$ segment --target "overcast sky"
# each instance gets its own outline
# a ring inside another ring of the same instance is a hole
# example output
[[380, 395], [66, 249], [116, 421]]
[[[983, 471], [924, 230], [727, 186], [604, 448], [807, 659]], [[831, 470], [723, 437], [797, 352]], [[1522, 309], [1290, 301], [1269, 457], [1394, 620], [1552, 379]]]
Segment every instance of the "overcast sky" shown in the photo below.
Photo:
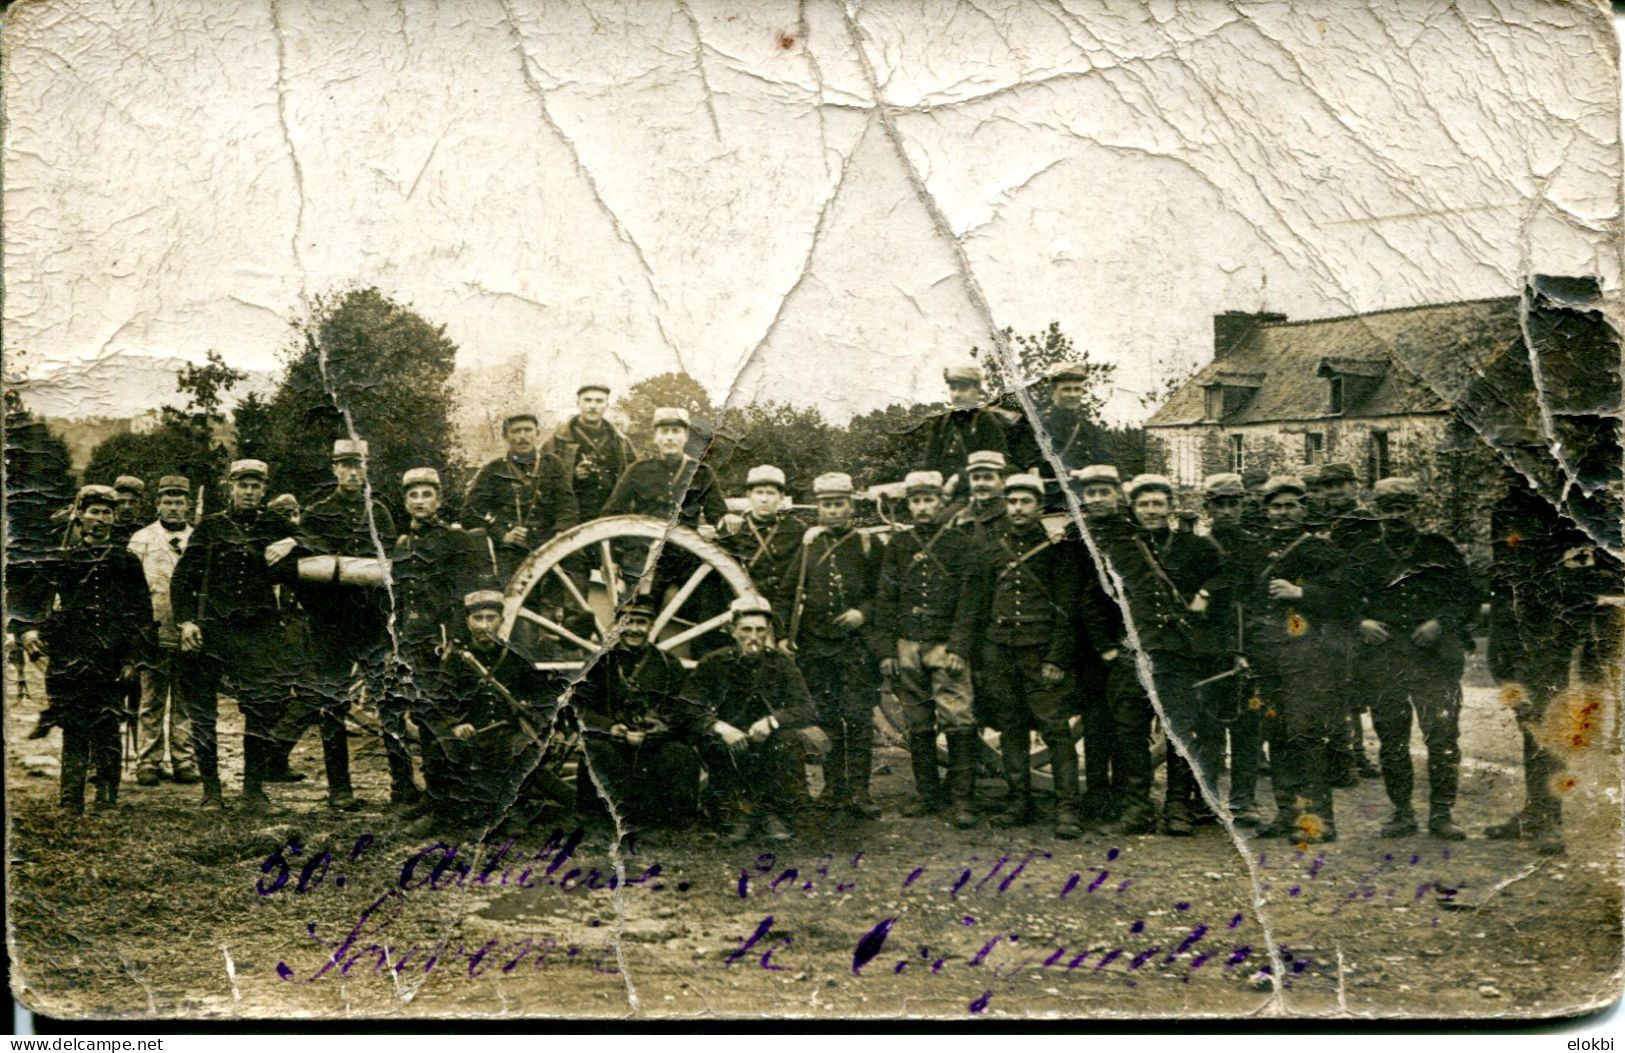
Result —
[[564, 411], [583, 378], [627, 381], [684, 367], [714, 394], [816, 403], [831, 417], [940, 394], [942, 367], [988, 341], [989, 323], [1033, 332], [1052, 321], [1119, 369], [1111, 416], [1139, 417], [1138, 392], [1209, 357], [1213, 312], [1265, 308], [1302, 318], [1516, 292], [1524, 272], [1597, 274], [1618, 289], [1619, 86], [1607, 10], [1578, 3], [1182, 3], [967, 2], [623, 3], [104, 0], [13, 5], [5, 17], [5, 346], [7, 375], [38, 381], [58, 365], [112, 353], [196, 357], [213, 347], [244, 367], [268, 370], [310, 297], [349, 283], [375, 284], [447, 326], [468, 368], [526, 366], [521, 402]]

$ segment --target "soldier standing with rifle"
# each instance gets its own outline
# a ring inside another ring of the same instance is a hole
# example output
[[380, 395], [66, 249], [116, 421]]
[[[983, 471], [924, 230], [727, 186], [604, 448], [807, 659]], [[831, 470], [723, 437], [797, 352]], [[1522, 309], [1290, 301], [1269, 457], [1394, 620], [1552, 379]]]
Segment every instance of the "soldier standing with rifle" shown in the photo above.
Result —
[[624, 604], [616, 644], [592, 661], [574, 686], [570, 702], [582, 725], [584, 763], [577, 771], [576, 814], [582, 821], [602, 823], [608, 816], [606, 804], [622, 822], [623, 834], [632, 824], [686, 822], [694, 815], [699, 787], [699, 758], [685, 742], [673, 710], [685, 675], [680, 662], [652, 645], [649, 636], [655, 612], [653, 604], [640, 596]]
[[572, 479], [558, 457], [537, 449], [538, 418], [532, 413], [516, 413], [505, 418], [503, 434], [508, 447], [507, 454], [486, 464], [477, 474], [466, 497], [459, 518], [465, 529], [485, 528], [496, 552], [496, 575], [506, 582], [531, 550], [578, 523], [578, 509]]
[[[1110, 821], [1120, 817], [1124, 794], [1123, 771], [1118, 763], [1109, 687], [1112, 663], [1119, 652], [1123, 631], [1122, 614], [1116, 600], [1105, 590], [1108, 579], [1088, 546], [1078, 537], [1074, 551], [1079, 562], [1081, 631], [1076, 652], [1075, 673], [1083, 727], [1085, 791], [1080, 810], [1085, 821]], [[1090, 535], [1102, 557], [1106, 540], [1125, 529], [1120, 476], [1114, 465], [1094, 463], [1071, 473]]]
[[1372, 491], [1387, 559], [1366, 596], [1360, 629], [1362, 642], [1360, 667], [1371, 670], [1375, 681], [1371, 707], [1380, 746], [1379, 759], [1393, 814], [1380, 831], [1384, 837], [1408, 837], [1418, 830], [1412, 800], [1414, 776], [1410, 747], [1413, 708], [1427, 749], [1430, 835], [1444, 840], [1463, 841], [1466, 835], [1452, 820], [1460, 766], [1459, 729], [1464, 650], [1473, 647], [1468, 628], [1478, 609], [1478, 592], [1462, 555], [1445, 536], [1418, 529], [1414, 522], [1419, 492], [1414, 478], [1395, 477], [1379, 480]]
[[636, 458], [632, 443], [605, 417], [610, 391], [607, 385], [588, 382], [577, 389], [578, 414], [560, 424], [542, 446], [541, 452], [559, 459], [571, 481], [580, 523], [599, 517], [616, 482]]
[[1031, 730], [1036, 729], [1049, 749], [1055, 786], [1055, 837], [1072, 840], [1083, 834], [1078, 804], [1078, 764], [1069, 722], [1073, 707], [1069, 679], [1078, 629], [1079, 567], [1069, 544], [1049, 535], [1042, 522], [1043, 481], [1034, 474], [1014, 474], [1005, 480], [1006, 516], [991, 529], [972, 576], [974, 639], [982, 640], [983, 681], [992, 695], [1008, 792], [1003, 811], [993, 822], [1005, 827], [1024, 826], [1033, 820], [1029, 747]]
[[875, 706], [878, 700], [878, 662], [883, 651], [874, 627], [873, 603], [880, 570], [881, 548], [853, 526], [853, 480], [844, 473], [825, 473], [814, 480], [814, 493], [818, 508], [818, 525], [806, 532], [797, 561], [787, 568], [777, 592], [791, 612], [788, 633], [782, 647], [795, 658], [817, 705], [819, 722], [831, 742], [825, 762], [825, 788], [821, 801], [829, 811], [844, 809], [863, 819], [879, 818], [880, 810], [870, 798]]
[[[1381, 530], [1375, 518], [1361, 505], [1359, 481], [1351, 465], [1336, 461], [1320, 468], [1308, 480], [1312, 526], [1327, 537], [1340, 553], [1350, 580], [1375, 573], [1375, 567], [1381, 563]], [[1345, 711], [1345, 735], [1334, 744], [1332, 781], [1337, 788], [1354, 788], [1361, 777], [1376, 778], [1381, 774], [1365, 752], [1361, 716], [1367, 705], [1364, 693], [1355, 688], [1360, 635], [1354, 610], [1336, 616], [1325, 643], [1334, 651], [1334, 669]]]
[[936, 749], [938, 728], [945, 733], [948, 745], [949, 790], [955, 826], [966, 830], [978, 822], [974, 807], [977, 734], [969, 666], [964, 656], [972, 653], [974, 604], [969, 581], [977, 556], [975, 539], [946, 522], [942, 478], [938, 472], [913, 472], [903, 480], [913, 528], [895, 533], [884, 550], [874, 607], [877, 638], [894, 642], [895, 652], [881, 660], [882, 675], [890, 679], [905, 710], [909, 750], [918, 800], [904, 810], [907, 815], [939, 814], [944, 806]]
[[230, 679], [245, 722], [244, 741], [243, 806], [251, 810], [271, 807], [263, 787], [279, 753], [273, 735], [289, 695], [273, 570], [265, 551], [273, 542], [286, 541], [285, 524], [261, 513], [268, 469], [264, 461], [243, 459], [231, 463], [228, 473], [230, 506], [199, 521], [171, 580], [171, 604], [178, 622], [181, 692], [192, 720], [193, 742], [203, 789], [204, 808], [224, 808], [218, 767], [217, 696], [223, 679]]
[[[1248, 672], [1238, 660], [1245, 654], [1245, 597], [1248, 591], [1247, 570], [1262, 565], [1260, 546], [1264, 544], [1265, 534], [1250, 523], [1253, 500], [1238, 473], [1209, 474], [1203, 483], [1204, 500], [1211, 527], [1210, 536], [1222, 551], [1221, 573], [1208, 587], [1211, 591], [1207, 619], [1205, 656], [1211, 675], [1233, 670], [1244, 677]], [[1256, 802], [1256, 789], [1262, 757], [1262, 714], [1251, 705], [1251, 692], [1246, 698], [1231, 697], [1229, 711], [1220, 717], [1224, 731], [1228, 733], [1230, 750], [1228, 808], [1236, 824], [1254, 828], [1262, 822]], [[1245, 681], [1230, 685], [1232, 691], [1246, 685]]]
[[731, 603], [732, 645], [706, 655], [689, 675], [681, 691], [677, 719], [690, 742], [694, 743], [723, 804], [724, 839], [731, 844], [743, 843], [755, 831], [767, 841], [790, 841], [795, 813], [806, 801], [805, 758], [822, 752], [829, 740], [814, 724], [818, 711], [794, 660], [773, 647], [772, 608], [760, 596], [744, 596]]
[[170, 581], [194, 530], [187, 517], [190, 509], [190, 483], [184, 476], [162, 476], [157, 487], [157, 520], [132, 534], [127, 547], [141, 561], [157, 629], [155, 659], [141, 670], [138, 716], [137, 784], [154, 787], [161, 781], [166, 742], [174, 781], [183, 785], [199, 782], [191, 742], [190, 724], [177, 685], [178, 631], [170, 600]]
[[[464, 596], [477, 587], [489, 569], [484, 560], [486, 549], [469, 532], [440, 518], [442, 487], [439, 471], [429, 466], [407, 469], [401, 480], [404, 506], [410, 518], [405, 531], [395, 540], [390, 562], [396, 601], [397, 676], [379, 710], [393, 777], [398, 766], [410, 777], [410, 758], [403, 763], [394, 752], [405, 744], [405, 719], [410, 713], [419, 724], [440, 705], [442, 650], [460, 631], [465, 617]], [[426, 812], [432, 800], [456, 791], [443, 785], [447, 774], [440, 763], [444, 755], [425, 734], [419, 741], [425, 780], [431, 792], [420, 800], [417, 811]], [[406, 682], [399, 680], [403, 668]]]
[[59, 801], [68, 814], [83, 815], [87, 772], [94, 767], [96, 812], [116, 807], [121, 771], [119, 725], [128, 715], [124, 706], [125, 683], [135, 680], [137, 665], [147, 659], [152, 645], [152, 607], [139, 559], [121, 543], [110, 543], [117, 498], [111, 487], [92, 485], [78, 491], [78, 536], [26, 582], [26, 591], [17, 597], [11, 627], [28, 659], [47, 662], [45, 682], [55, 724], [63, 730]]
[[418, 795], [401, 721], [391, 721], [385, 701], [385, 677], [395, 645], [387, 629], [391, 599], [387, 590], [338, 582], [339, 558], [381, 558], [395, 531], [392, 515], [381, 501], [369, 500], [366, 473], [367, 441], [340, 438], [333, 443], [332, 466], [337, 485], [330, 494], [307, 507], [300, 519], [302, 547], [309, 554], [335, 557], [333, 582], [300, 582], [295, 591], [310, 623], [310, 678], [298, 688], [314, 698], [314, 711], [284, 730], [278, 768], [285, 768], [288, 753], [311, 716], [319, 723], [330, 808], [350, 811], [358, 807], [352, 788], [345, 717], [349, 709], [351, 690], [358, 674], [367, 696], [375, 701], [385, 722], [385, 745], [391, 777], [393, 805], [404, 808], [415, 804]]

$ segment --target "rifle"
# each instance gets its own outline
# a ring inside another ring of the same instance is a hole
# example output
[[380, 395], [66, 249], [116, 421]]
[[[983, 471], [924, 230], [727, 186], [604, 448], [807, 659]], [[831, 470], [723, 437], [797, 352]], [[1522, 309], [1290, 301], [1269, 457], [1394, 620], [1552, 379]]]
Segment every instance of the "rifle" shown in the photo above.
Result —
[[453, 645], [449, 648], [456, 656], [473, 670], [479, 678], [497, 694], [509, 708], [517, 726], [533, 744], [542, 750], [542, 759], [546, 760], [553, 747], [560, 747], [560, 756], [566, 755], [574, 749], [576, 736], [553, 730], [549, 732], [548, 739], [544, 742], [537, 730], [524, 704], [518, 700], [470, 650], [460, 645]]
[[801, 620], [805, 605], [805, 587], [810, 558], [810, 544], [824, 529], [820, 526], [809, 527], [804, 535], [799, 560], [797, 581], [793, 598], [791, 619], [786, 637], [786, 643], [794, 650]]

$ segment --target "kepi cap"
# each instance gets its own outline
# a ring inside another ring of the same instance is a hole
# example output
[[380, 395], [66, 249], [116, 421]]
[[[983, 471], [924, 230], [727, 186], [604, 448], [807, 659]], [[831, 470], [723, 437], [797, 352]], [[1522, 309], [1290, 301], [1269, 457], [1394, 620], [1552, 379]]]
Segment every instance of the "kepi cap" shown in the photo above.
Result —
[[905, 494], [910, 497], [917, 493], [943, 493], [943, 481], [941, 473], [936, 471], [918, 471], [909, 473], [905, 476], [904, 483]]
[[1267, 482], [1269, 475], [1264, 469], [1256, 467], [1244, 468], [1239, 477], [1245, 489], [1250, 491], [1260, 488]]
[[494, 608], [501, 609], [504, 604], [504, 597], [502, 592], [491, 589], [482, 589], [465, 594], [463, 601], [466, 610], [472, 612], [477, 610]]
[[786, 488], [786, 478], [784, 472], [776, 466], [763, 464], [753, 467], [748, 472], [745, 484], [746, 490], [761, 486], [774, 486], [782, 493]]
[[757, 614], [771, 616], [773, 608], [766, 598], [754, 593], [749, 593], [733, 600], [730, 604], [729, 608], [731, 616], [736, 620], [744, 616]]
[[434, 467], [414, 467], [403, 473], [401, 483], [403, 490], [419, 485], [431, 485], [439, 489], [442, 485], [439, 473]]
[[266, 510], [273, 513], [289, 515], [300, 513], [300, 506], [298, 500], [292, 493], [282, 493], [271, 499], [266, 505]]
[[228, 480], [234, 480], [240, 478], [256, 476], [263, 480], [268, 476], [268, 466], [264, 461], [256, 459], [240, 459], [230, 463], [228, 471]]
[[1316, 480], [1318, 485], [1324, 486], [1356, 482], [1358, 478], [1352, 466], [1343, 462], [1334, 462], [1321, 467]]
[[1271, 476], [1265, 483], [1262, 489], [1262, 495], [1266, 500], [1282, 492], [1290, 492], [1302, 497], [1306, 492], [1306, 486], [1302, 478], [1290, 475]]
[[1006, 495], [1018, 491], [1028, 491], [1042, 498], [1044, 491], [1043, 481], [1039, 476], [1028, 473], [1017, 473], [1009, 476], [1005, 479], [1003, 488]]
[[686, 409], [679, 407], [661, 407], [654, 410], [652, 426], [657, 427], [664, 425], [678, 425], [686, 428], [690, 426], [690, 415]]
[[510, 414], [504, 417], [503, 424], [503, 429], [505, 433], [514, 423], [526, 421], [539, 426], [539, 418], [533, 413], [526, 411]]
[[1245, 495], [1246, 489], [1240, 475], [1236, 473], [1216, 473], [1208, 475], [1205, 479], [1202, 486], [1204, 497], [1211, 498], [1224, 496], [1231, 497], [1240, 497]]
[[655, 603], [651, 597], [641, 594], [637, 594], [622, 605], [620, 614], [624, 617], [636, 615], [652, 618], [655, 613]]
[[579, 386], [577, 390], [578, 397], [583, 394], [589, 391], [601, 391], [607, 396], [612, 392], [608, 385], [597, 382], [588, 382]]
[[1376, 482], [1372, 490], [1374, 501], [1379, 505], [1415, 504], [1420, 498], [1420, 490], [1417, 480], [1412, 477], [1387, 477]]
[[961, 365], [959, 366], [950, 366], [944, 370], [945, 381], [949, 383], [972, 383], [980, 387], [984, 382], [983, 372], [979, 367], [972, 365]]
[[113, 487], [99, 484], [88, 484], [81, 487], [77, 494], [76, 503], [81, 510], [91, 504], [105, 504], [116, 507], [118, 495]]
[[352, 439], [336, 439], [333, 444], [331, 460], [335, 462], [357, 460], [364, 460], [367, 456], [369, 447], [366, 440]]
[[185, 476], [175, 475], [165, 475], [160, 478], [156, 490], [157, 495], [177, 492], [189, 495], [191, 489], [189, 481]]
[[820, 474], [813, 482], [814, 497], [837, 496], [850, 496], [855, 489], [850, 474], [838, 472]]
[[1088, 380], [1087, 366], [1080, 362], [1071, 361], [1060, 364], [1050, 375], [1049, 379], [1053, 382], [1057, 382], [1065, 380], [1075, 380], [1084, 381]]
[[145, 484], [143, 480], [132, 475], [119, 475], [113, 485], [114, 491], [138, 494], [145, 494]]
[[1127, 495], [1131, 501], [1143, 490], [1159, 490], [1171, 496], [1173, 492], [1173, 485], [1167, 477], [1158, 474], [1146, 473], [1134, 477], [1126, 484], [1125, 489]]
[[1079, 486], [1095, 483], [1105, 483], [1113, 485], [1120, 485], [1120, 475], [1117, 468], [1113, 465], [1105, 464], [1096, 464], [1078, 468], [1069, 473], [1069, 477]]
[[990, 471], [1002, 474], [1007, 470], [1006, 458], [1002, 452], [994, 450], [978, 450], [970, 453], [967, 458], [966, 467], [967, 473], [978, 470]]

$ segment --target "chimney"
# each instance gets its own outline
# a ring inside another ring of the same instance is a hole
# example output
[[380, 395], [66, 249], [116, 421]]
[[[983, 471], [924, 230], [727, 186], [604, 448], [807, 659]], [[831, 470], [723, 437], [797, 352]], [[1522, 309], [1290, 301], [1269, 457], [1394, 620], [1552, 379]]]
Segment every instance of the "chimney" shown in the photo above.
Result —
[[1257, 327], [1267, 324], [1284, 322], [1288, 319], [1285, 314], [1273, 312], [1251, 312], [1228, 310], [1213, 316], [1213, 351], [1215, 360], [1222, 359], [1237, 349]]

